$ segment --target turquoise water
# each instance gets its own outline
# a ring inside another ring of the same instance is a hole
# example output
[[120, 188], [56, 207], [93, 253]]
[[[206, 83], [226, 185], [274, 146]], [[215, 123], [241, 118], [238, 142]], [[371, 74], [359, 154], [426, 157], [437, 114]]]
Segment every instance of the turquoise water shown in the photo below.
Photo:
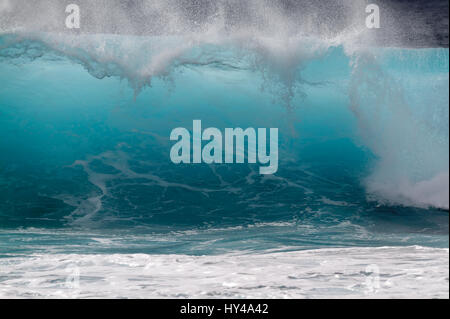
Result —
[[[399, 195], [397, 203], [385, 204], [382, 197], [369, 196], [364, 180], [377, 173], [377, 165], [390, 156], [392, 165], [401, 163], [406, 177], [427, 179], [448, 169], [448, 155], [442, 158], [448, 147], [448, 49], [377, 49], [378, 58], [371, 56], [369, 66], [344, 54], [342, 47], [332, 47], [298, 64], [298, 70], [267, 64], [254, 68], [252, 57], [219, 48], [197, 47], [174, 61], [169, 75], [152, 79], [151, 87], [144, 87], [136, 93], [137, 78], [103, 77], [103, 65], [87, 62], [80, 65], [75, 59], [44, 47], [41, 42], [17, 42], [1, 50], [1, 127], [4, 137], [1, 141], [1, 228], [38, 228], [75, 229], [132, 233], [167, 232], [182, 230], [202, 230], [269, 223], [287, 223], [286, 229], [276, 229], [273, 236], [259, 230], [247, 229], [248, 234], [272, 246], [297, 243], [306, 247], [342, 245], [354, 246], [403, 245], [414, 244], [441, 247], [448, 247], [448, 213], [416, 203], [407, 208]], [[278, 172], [272, 176], [258, 175], [258, 164], [176, 165], [170, 161], [170, 130], [181, 126], [191, 130], [193, 119], [201, 119], [204, 127], [276, 127], [280, 129], [280, 160]], [[402, 135], [412, 127], [423, 136], [414, 140], [414, 136], [385, 136], [386, 133]], [[351, 64], [359, 64], [369, 79], [357, 79], [359, 69]], [[434, 154], [422, 154], [422, 148], [435, 146]], [[405, 121], [418, 122], [405, 124], [404, 132], [396, 130]], [[238, 247], [244, 232], [239, 232], [235, 243]], [[389, 94], [376, 91], [391, 85]], [[190, 55], [198, 57], [195, 63], [189, 60]], [[266, 247], [256, 240], [255, 248]], [[304, 233], [304, 227], [310, 227], [313, 231]], [[378, 101], [387, 105], [372, 105]], [[234, 241], [227, 234], [226, 241]], [[374, 81], [372, 89], [368, 81]]]
[[[193, 46], [176, 55], [159, 59], [158, 67], [148, 65], [149, 57], [156, 57], [161, 42], [167, 47], [175, 39], [106, 36], [106, 51], [83, 46], [73, 47], [40, 39], [0, 36], [0, 257], [23, 258], [36, 255], [130, 254], [214, 256], [222, 254], [255, 253], [333, 248], [410, 247], [448, 248], [448, 108], [449, 60], [448, 49], [379, 48], [368, 51], [348, 53], [343, 46], [314, 46], [303, 42], [296, 50], [276, 55], [267, 51], [253, 51], [222, 44]], [[170, 161], [170, 131], [176, 127], [191, 128], [194, 119], [201, 119], [203, 127], [279, 127], [279, 169], [275, 175], [260, 175], [258, 164], [176, 165]], [[129, 40], [134, 44], [128, 57], [123, 47]]]

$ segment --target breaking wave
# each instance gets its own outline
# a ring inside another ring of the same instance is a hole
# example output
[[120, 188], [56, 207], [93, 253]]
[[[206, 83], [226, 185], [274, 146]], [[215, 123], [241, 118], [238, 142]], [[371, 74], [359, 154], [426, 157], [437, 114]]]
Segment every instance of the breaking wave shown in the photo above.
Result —
[[288, 112], [301, 108], [307, 99], [318, 90], [331, 97], [338, 91], [345, 92], [346, 105], [353, 113], [358, 122], [359, 130], [351, 139], [367, 148], [378, 158], [369, 174], [363, 181], [369, 195], [375, 195], [376, 200], [397, 204], [425, 207], [431, 206], [448, 209], [448, 67], [448, 49], [347, 48], [347, 42], [296, 35], [284, 38], [249, 35], [222, 36], [218, 34], [185, 37], [179, 36], [161, 37], [145, 36], [90, 35], [73, 36], [42, 33], [36, 34], [14, 34], [2, 35], [0, 39], [0, 57], [2, 64], [22, 64], [39, 60], [50, 65], [62, 60], [81, 65], [96, 79], [113, 78], [126, 79], [134, 91], [134, 97], [157, 81], [169, 83], [173, 90], [177, 90], [177, 78], [184, 72], [202, 72], [212, 77], [223, 76], [238, 80], [240, 72], [247, 77], [249, 73], [262, 91], [270, 92], [269, 98]]

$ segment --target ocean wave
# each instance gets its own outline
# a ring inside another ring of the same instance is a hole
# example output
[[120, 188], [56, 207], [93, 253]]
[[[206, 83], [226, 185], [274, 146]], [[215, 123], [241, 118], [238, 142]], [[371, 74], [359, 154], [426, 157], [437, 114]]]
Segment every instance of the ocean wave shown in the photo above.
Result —
[[[191, 20], [169, 19], [168, 33], [161, 35], [66, 34], [44, 26], [37, 28], [29, 26], [14, 28], [7, 23], [3, 25], [0, 40], [0, 62], [4, 65], [26, 65], [30, 62], [62, 67], [67, 73], [76, 72], [67, 63], [83, 66], [95, 79], [126, 79], [134, 92], [134, 98], [152, 100], [154, 96], [162, 95], [161, 81], [169, 84], [172, 95], [187, 95], [177, 81], [200, 74], [198, 86], [211, 80], [205, 91], [218, 92], [218, 85], [212, 79], [222, 79], [226, 82], [238, 83], [240, 78], [255, 83], [252, 88], [267, 93], [263, 98], [271, 98], [274, 103], [274, 114], [288, 112], [288, 143], [295, 143], [300, 124], [307, 128], [305, 135], [314, 133], [314, 128], [320, 120], [296, 117], [306, 110], [305, 104], [337, 104], [352, 112], [359, 128], [358, 132], [344, 133], [357, 147], [368, 150], [376, 159], [368, 164], [358, 163], [360, 168], [371, 166], [357, 174], [367, 193], [367, 198], [384, 205], [401, 205], [425, 208], [432, 207], [448, 209], [448, 49], [428, 49], [380, 48], [365, 27], [355, 23], [361, 19], [355, 12], [364, 6], [363, 1], [356, 6], [343, 0], [336, 5], [340, 9], [353, 8], [349, 14], [321, 24], [317, 21], [296, 25], [281, 12], [279, 7], [262, 6], [253, 1], [249, 8], [256, 8], [255, 17], [264, 18], [264, 8], [270, 8], [270, 16], [276, 26], [269, 29], [264, 25], [242, 24], [243, 20], [223, 23], [224, 15], [214, 15], [211, 23], [195, 27], [190, 25]], [[93, 187], [98, 189], [85, 194], [53, 194], [49, 197], [76, 207], [66, 219], [74, 217], [81, 223], [86, 219], [92, 224], [94, 215], [105, 210], [103, 201], [109, 194], [109, 185], [113, 180], [125, 187], [124, 180], [142, 179], [164, 189], [172, 187], [205, 194], [217, 191], [208, 187], [194, 187], [187, 182], [176, 183], [156, 174], [144, 174], [118, 167], [125, 162], [119, 153], [109, 144], [109, 150], [92, 151], [72, 160], [73, 167], [81, 166]], [[314, 187], [285, 177], [276, 176], [273, 181], [298, 190], [302, 196], [313, 193], [331, 203], [328, 194], [318, 194]], [[334, 126], [343, 128], [314, 138], [321, 141], [334, 139], [342, 131], [350, 130], [352, 120], [323, 120], [321, 130]], [[116, 168], [114, 175], [95, 172], [89, 165], [96, 160]], [[232, 88], [233, 104], [246, 105], [245, 94], [238, 92], [242, 84]], [[286, 146], [283, 150], [290, 164], [304, 157]], [[138, 120], [134, 118], [129, 123], [122, 121], [119, 125], [121, 129], [140, 131], [134, 126]], [[309, 1], [308, 14], [326, 12]], [[158, 2], [152, 10], [165, 11], [166, 2]], [[241, 188], [222, 188], [221, 192], [232, 193]], [[118, 155], [117, 159], [103, 157], [107, 153]], [[226, 99], [223, 93], [215, 96], [216, 101]], [[330, 114], [342, 116], [329, 105]], [[129, 118], [134, 116], [122, 109], [123, 116]], [[12, 3], [8, 3], [2, 10], [11, 10]], [[36, 82], [27, 82], [28, 87], [37, 87]], [[54, 90], [66, 91], [67, 87], [55, 87]], [[343, 27], [334, 29], [328, 26], [336, 24]], [[261, 203], [251, 203], [256, 210]], [[165, 119], [168, 125], [176, 118]], [[184, 15], [176, 12], [171, 14], [177, 17]], [[187, 99], [191, 106], [196, 101]], [[251, 104], [262, 102], [254, 99]], [[92, 101], [101, 97], [100, 93]]]

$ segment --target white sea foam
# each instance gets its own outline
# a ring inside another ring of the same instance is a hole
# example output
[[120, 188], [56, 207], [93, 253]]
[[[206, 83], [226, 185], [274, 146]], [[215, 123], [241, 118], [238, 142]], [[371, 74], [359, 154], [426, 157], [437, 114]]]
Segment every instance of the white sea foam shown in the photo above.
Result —
[[414, 183], [406, 179], [402, 181], [393, 183], [389, 183], [377, 181], [374, 176], [373, 178], [368, 180], [368, 192], [380, 195], [383, 200], [391, 204], [401, 204], [407, 206], [415, 206], [427, 208], [430, 207], [435, 207], [449, 210], [449, 173], [448, 172], [442, 172], [428, 180], [419, 181]]
[[449, 298], [449, 250], [412, 246], [407, 247], [354, 248], [338, 248], [288, 252], [242, 253], [208, 256], [125, 254], [103, 255], [34, 255], [29, 257], [0, 259], [0, 298], [98, 298], [102, 297], [117, 298], [302, 298]]
[[[448, 100], [448, 51], [429, 56], [427, 59], [421, 59], [421, 52], [412, 53], [418, 63], [413, 64], [412, 58], [407, 65], [411, 73], [420, 72], [427, 75], [428, 83], [418, 79], [410, 79], [410, 75], [383, 67], [383, 64], [392, 63], [388, 51], [384, 53], [362, 53], [355, 57], [354, 61], [352, 82], [350, 86], [350, 94], [351, 106], [359, 122], [361, 141], [379, 158], [374, 167], [371, 175], [364, 180], [369, 196], [383, 203], [421, 207], [435, 207], [449, 209], [449, 177]], [[401, 57], [396, 57], [395, 62], [400, 71], [403, 63]], [[438, 72], [430, 65], [442, 63], [443, 67]]]

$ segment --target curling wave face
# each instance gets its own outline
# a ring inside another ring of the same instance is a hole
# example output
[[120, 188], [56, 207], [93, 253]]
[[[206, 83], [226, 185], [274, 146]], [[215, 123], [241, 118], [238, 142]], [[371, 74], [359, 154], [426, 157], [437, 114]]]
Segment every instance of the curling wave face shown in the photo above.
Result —
[[[211, 125], [219, 127], [234, 121], [238, 124], [287, 127], [283, 144], [286, 160], [297, 161], [297, 165], [306, 166], [314, 164], [300, 159], [308, 155], [308, 151], [297, 149], [320, 139], [322, 143], [326, 140], [349, 139], [354, 147], [377, 159], [371, 162], [356, 158], [357, 166], [372, 166], [359, 174], [369, 196], [382, 203], [421, 207], [448, 208], [448, 49], [399, 49], [379, 48], [348, 50], [346, 42], [339, 44], [318, 38], [290, 37], [285, 39], [236, 37], [197, 39], [176, 36], [152, 37], [92, 35], [72, 36], [40, 34], [4, 34], [0, 39], [0, 57], [4, 72], [3, 105], [19, 112], [44, 111], [42, 105], [49, 96], [43, 96], [50, 90], [67, 93], [86, 90], [84, 81], [89, 81], [98, 87], [98, 94], [92, 94], [82, 103], [94, 105], [91, 110], [82, 110], [88, 118], [94, 113], [104, 112], [103, 116], [112, 116], [112, 111], [126, 113], [127, 121], [123, 119], [109, 128], [130, 131], [150, 128], [143, 120], [120, 106], [131, 102], [124, 86], [117, 80], [125, 78], [134, 92], [135, 105], [148, 117], [153, 113], [162, 112], [158, 125], [152, 125], [152, 133], [161, 135], [160, 143], [168, 135], [167, 130], [182, 122], [187, 127], [192, 119], [206, 117]], [[102, 152], [96, 154], [90, 150], [81, 158], [72, 158], [72, 164], [78, 161], [88, 174], [91, 170], [86, 160], [103, 158]], [[41, 94], [20, 110], [14, 107], [19, 96], [30, 92]], [[165, 103], [167, 110], [177, 107], [177, 115], [154, 109], [152, 105]], [[55, 95], [54, 101], [64, 101], [66, 110], [76, 101], [67, 101], [69, 94], [64, 97]], [[112, 141], [111, 136], [103, 136], [98, 139], [88, 137], [89, 142], [104, 145], [103, 139]], [[336, 120], [327, 118], [317, 119], [318, 113], [325, 112], [336, 115]], [[95, 79], [86, 79], [77, 66], [81, 64]], [[124, 92], [115, 98], [106, 95], [106, 91], [117, 91], [119, 87]], [[266, 114], [266, 120], [250, 118], [254, 111]], [[218, 120], [212, 108], [218, 108], [218, 114], [228, 113], [226, 120]], [[59, 76], [73, 79], [68, 83], [56, 83]], [[116, 139], [116, 150], [103, 148], [103, 152], [116, 151], [122, 141]], [[327, 156], [332, 159], [336, 152], [330, 148]], [[197, 116], [199, 109], [205, 109], [205, 115]], [[64, 118], [63, 108], [59, 107], [58, 114]], [[234, 117], [230, 112], [234, 109], [240, 109]], [[181, 113], [187, 117], [187, 121], [180, 120]], [[12, 125], [11, 116], [5, 120]], [[49, 69], [55, 73], [43, 73]], [[41, 76], [38, 82], [32, 78]], [[10, 153], [5, 145], [5, 154]], [[163, 101], [168, 90], [167, 101]], [[88, 125], [80, 121], [80, 126]], [[287, 120], [292, 115], [295, 119]]]
[[[419, 245], [448, 248], [448, 213], [435, 208], [448, 208], [448, 49], [375, 48], [348, 52], [344, 44], [335, 45], [313, 38], [291, 40], [290, 46], [227, 38], [215, 43], [199, 43], [186, 47], [179, 37], [151, 37], [88, 35], [72, 39], [46, 33], [29, 35], [4, 35], [1, 39], [0, 60], [2, 71], [2, 131], [10, 137], [1, 141], [2, 227], [36, 227], [21, 240], [10, 242], [9, 238], [16, 238], [14, 231], [2, 235], [7, 245], [0, 250], [7, 256], [12, 252], [32, 253], [37, 245], [26, 246], [26, 240], [37, 239], [44, 228], [67, 228], [77, 231], [74, 237], [64, 231], [57, 242], [42, 239], [42, 248], [67, 252], [69, 241], [75, 254], [121, 251], [208, 254], [246, 249], [266, 250], [288, 245], [304, 250], [328, 246], [376, 246]], [[259, 176], [258, 167], [250, 165], [174, 165], [170, 160], [170, 131], [176, 127], [191, 127], [193, 119], [202, 119], [204, 127], [280, 127], [280, 170], [274, 175]], [[97, 246], [93, 238], [111, 239], [112, 234], [119, 234], [115, 245]], [[139, 234], [148, 234], [152, 237], [133, 238]], [[93, 232], [84, 235], [78, 231], [89, 229]]]

